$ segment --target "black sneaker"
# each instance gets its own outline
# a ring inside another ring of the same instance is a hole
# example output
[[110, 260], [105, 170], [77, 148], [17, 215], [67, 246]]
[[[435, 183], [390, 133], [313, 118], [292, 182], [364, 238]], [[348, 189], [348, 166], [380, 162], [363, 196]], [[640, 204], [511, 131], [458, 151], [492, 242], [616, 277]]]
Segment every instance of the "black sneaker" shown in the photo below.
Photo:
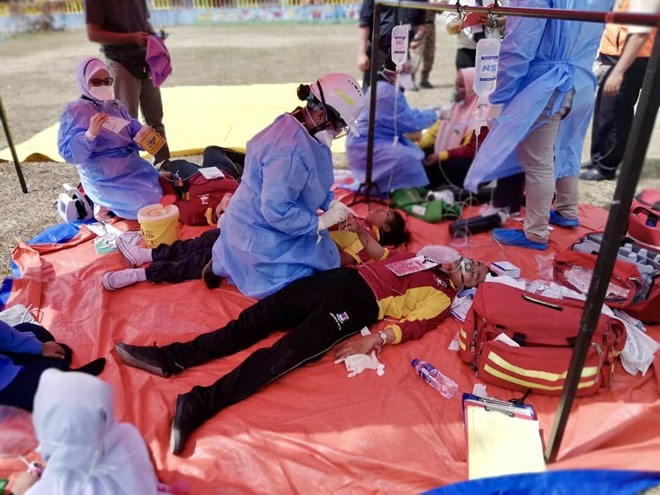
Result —
[[193, 402], [187, 394], [182, 394], [177, 397], [174, 414], [171, 426], [170, 439], [170, 450], [173, 454], [178, 455], [183, 451], [186, 442], [191, 433], [197, 428], [198, 424], [195, 418], [195, 407]]
[[157, 346], [134, 346], [122, 343], [118, 343], [115, 347], [116, 352], [127, 365], [141, 369], [157, 376], [168, 378], [171, 374], [162, 351]]
[[207, 288], [211, 289], [215, 289], [219, 287], [223, 278], [214, 273], [212, 269], [212, 261], [209, 261], [203, 269], [202, 278]]
[[433, 83], [432, 85], [428, 80], [423, 80], [419, 82], [419, 87], [423, 89], [433, 89], [434, 87]]
[[612, 174], [603, 174], [600, 170], [596, 168], [590, 169], [582, 169], [579, 174], [579, 179], [584, 180], [591, 181], [595, 181], [614, 180], [616, 175]]

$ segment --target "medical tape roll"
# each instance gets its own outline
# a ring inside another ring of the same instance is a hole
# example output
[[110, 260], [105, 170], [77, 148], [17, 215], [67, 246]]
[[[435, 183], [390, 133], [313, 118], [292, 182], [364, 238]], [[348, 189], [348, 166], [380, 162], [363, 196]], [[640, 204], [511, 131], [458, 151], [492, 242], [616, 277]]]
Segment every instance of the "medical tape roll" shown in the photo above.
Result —
[[155, 204], [144, 206], [139, 210], [137, 215], [140, 226], [141, 233], [146, 242], [147, 247], [154, 248], [161, 244], [165, 244], [170, 245], [178, 239], [179, 229], [179, 211], [177, 207], [172, 204], [167, 205]]

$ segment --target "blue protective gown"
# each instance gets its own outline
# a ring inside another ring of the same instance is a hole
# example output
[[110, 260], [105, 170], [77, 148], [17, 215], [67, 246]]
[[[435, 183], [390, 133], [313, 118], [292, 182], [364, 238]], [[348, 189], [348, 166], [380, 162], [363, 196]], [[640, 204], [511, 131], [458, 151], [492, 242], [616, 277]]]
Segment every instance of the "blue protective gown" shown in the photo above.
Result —
[[326, 210], [333, 196], [330, 191], [334, 178], [331, 152], [328, 147], [320, 143], [291, 115], [284, 113], [247, 143], [244, 175], [223, 217], [221, 234], [213, 247], [212, 269], [215, 274], [226, 277], [248, 296], [262, 298], [279, 290], [295, 280], [322, 271], [338, 267], [340, 263], [339, 252], [326, 231], [318, 234], [318, 209]]
[[[465, 181], [465, 187], [475, 192], [480, 183], [512, 175], [521, 171], [515, 152], [518, 144], [534, 129], [533, 125], [544, 109], [555, 91], [559, 93], [552, 113], [558, 111], [567, 92], [575, 90], [571, 111], [561, 123], [555, 143], [555, 177], [559, 178], [578, 174], [583, 143], [593, 110], [597, 82], [592, 70], [603, 29], [603, 24], [508, 16], [506, 34], [502, 44], [496, 91], [490, 97], [490, 103], [505, 105], [502, 114], [497, 118], [474, 160]], [[614, 0], [511, 0], [511, 7], [550, 8], [578, 10], [609, 11]]]
[[[142, 126], [140, 122], [132, 118], [120, 102], [116, 100], [101, 102], [80, 98], [66, 106], [60, 120], [60, 126], [58, 134], [58, 147], [60, 155], [68, 162], [76, 165], [85, 192], [96, 204], [107, 207], [119, 217], [135, 220], [139, 208], [151, 204], [158, 203], [163, 194], [159, 181], [159, 173], [150, 163], [139, 156], [139, 147], [133, 142], [133, 138]], [[103, 128], [97, 137], [91, 141], [84, 135], [89, 126], [91, 117], [100, 111], [131, 122], [118, 133]]]
[[[393, 84], [383, 80], [377, 82], [376, 116], [372, 178], [373, 183], [377, 185], [382, 194], [396, 189], [426, 186], [429, 182], [423, 163], [424, 153], [415, 143], [404, 137], [404, 133], [418, 132], [433, 125], [439, 116], [435, 111], [410, 108], [402, 91], [397, 91]], [[348, 136], [346, 146], [347, 162], [352, 172], [360, 182], [365, 182], [366, 170], [370, 92], [368, 90], [365, 98], [368, 103], [362, 111], [356, 122], [359, 136], [352, 132]], [[393, 146], [395, 134], [399, 136], [398, 143]]]

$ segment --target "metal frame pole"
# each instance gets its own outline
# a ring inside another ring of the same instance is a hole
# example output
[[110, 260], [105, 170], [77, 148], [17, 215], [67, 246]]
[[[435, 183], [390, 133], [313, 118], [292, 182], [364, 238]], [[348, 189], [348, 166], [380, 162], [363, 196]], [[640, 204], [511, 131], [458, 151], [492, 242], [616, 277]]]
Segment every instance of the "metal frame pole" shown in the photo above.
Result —
[[2, 120], [4, 131], [8, 144], [8, 146], [11, 152], [14, 163], [15, 168], [20, 184], [23, 193], [25, 194], [29, 193], [27, 187], [16, 151], [14, 146], [9, 127], [1, 97], [0, 98], [0, 120]]
[[[370, 80], [369, 84], [370, 96], [368, 124], [367, 157], [365, 182], [361, 184], [355, 194], [351, 205], [363, 201], [369, 206], [371, 202], [371, 193], [374, 188], [380, 193], [378, 186], [372, 182], [373, 157], [375, 128], [377, 85], [378, 62], [380, 57], [378, 55], [380, 43], [380, 32], [381, 6], [378, 2], [375, 2], [372, 23], [372, 34], [369, 71], [370, 75]], [[363, 199], [359, 201], [358, 196], [363, 192]]]
[[546, 449], [546, 462], [554, 462], [557, 457], [581, 374], [594, 331], [599, 318], [622, 238], [625, 234], [632, 200], [641, 172], [660, 104], [660, 58], [660, 37], [656, 37], [645, 75], [640, 98], [625, 152], [601, 246], [594, 271], [580, 325], [580, 330], [576, 342], [549, 442]]

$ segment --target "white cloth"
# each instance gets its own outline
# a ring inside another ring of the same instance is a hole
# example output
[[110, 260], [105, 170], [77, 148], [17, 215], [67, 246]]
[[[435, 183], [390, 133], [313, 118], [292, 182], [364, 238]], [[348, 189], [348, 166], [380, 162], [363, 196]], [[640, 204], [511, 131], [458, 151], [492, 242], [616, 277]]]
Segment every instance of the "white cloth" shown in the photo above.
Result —
[[131, 424], [116, 422], [114, 415], [114, 401], [112, 387], [96, 377], [76, 372], [63, 372], [51, 368], [42, 374], [34, 403], [33, 421], [39, 444], [38, 450], [47, 464], [41, 479], [27, 491], [27, 495], [154, 495], [158, 493], [158, 482], [145, 445], [137, 429]]
[[[660, 0], [631, 0], [629, 11], [631, 13], [656, 14], [660, 14]], [[654, 28], [650, 26], [634, 26], [632, 25], [628, 27], [628, 34], [650, 33]]]

